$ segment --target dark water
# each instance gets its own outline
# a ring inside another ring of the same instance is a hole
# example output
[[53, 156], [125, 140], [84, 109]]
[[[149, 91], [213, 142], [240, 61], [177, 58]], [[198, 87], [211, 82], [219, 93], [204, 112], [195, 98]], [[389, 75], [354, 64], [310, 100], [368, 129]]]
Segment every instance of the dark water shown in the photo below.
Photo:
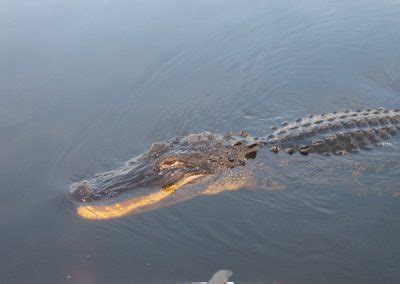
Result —
[[263, 152], [253, 166], [256, 178], [270, 180], [283, 186], [282, 190], [246, 190], [225, 192], [215, 196], [203, 196], [155, 211], [102, 222], [91, 222], [79, 218], [66, 193], [71, 182], [91, 177], [96, 172], [113, 169], [131, 157], [145, 151], [153, 141], [204, 130], [219, 133], [244, 129], [256, 135], [264, 134], [272, 124], [310, 114], [337, 110], [375, 107], [400, 108], [400, 4], [398, 0], [372, 1], [56, 1], [5, 1], [0, 2], [0, 191], [0, 283], [137, 283], [189, 281], [206, 281], [218, 269], [227, 268], [234, 272], [233, 281], [277, 283], [394, 283], [400, 281], [400, 200], [396, 192], [400, 191], [400, 143], [395, 138], [385, 149], [343, 157], [277, 157]]

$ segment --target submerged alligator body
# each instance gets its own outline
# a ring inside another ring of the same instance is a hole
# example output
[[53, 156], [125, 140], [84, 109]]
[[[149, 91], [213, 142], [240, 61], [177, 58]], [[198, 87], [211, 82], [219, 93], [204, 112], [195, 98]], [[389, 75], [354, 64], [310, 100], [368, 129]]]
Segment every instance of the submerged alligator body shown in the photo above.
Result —
[[298, 119], [293, 123], [283, 123], [283, 127], [275, 130], [275, 132], [267, 137], [266, 144], [272, 146], [271, 151], [278, 152], [284, 149], [287, 153], [291, 154], [297, 151], [305, 155], [312, 153], [316, 153], [325, 155], [334, 154], [342, 155], [348, 152], [356, 152], [363, 149], [365, 150], [372, 149], [373, 145], [377, 145], [393, 136], [397, 134], [400, 128], [400, 110], [390, 110], [380, 109], [370, 110], [363, 111], [361, 110], [351, 111], [336, 112]]
[[237, 135], [229, 133], [224, 135], [214, 134], [207, 132], [180, 137], [163, 142], [154, 143], [149, 151], [126, 162], [124, 166], [116, 170], [98, 174], [92, 179], [72, 184], [71, 189], [71, 194], [74, 199], [81, 202], [87, 202], [106, 199], [118, 195], [123, 192], [141, 188], [156, 188], [173, 190], [202, 176], [217, 174], [232, 168], [245, 165], [249, 159], [254, 159], [260, 148], [269, 148], [273, 153], [284, 152], [291, 154], [299, 153], [303, 155], [314, 153], [325, 155], [342, 155], [348, 152], [357, 152], [361, 150], [368, 150], [397, 134], [400, 130], [400, 110], [387, 110], [379, 109], [335, 112], [301, 118], [292, 123], [284, 122], [281, 127], [273, 127], [274, 133], [264, 137], [254, 137], [243, 131]]

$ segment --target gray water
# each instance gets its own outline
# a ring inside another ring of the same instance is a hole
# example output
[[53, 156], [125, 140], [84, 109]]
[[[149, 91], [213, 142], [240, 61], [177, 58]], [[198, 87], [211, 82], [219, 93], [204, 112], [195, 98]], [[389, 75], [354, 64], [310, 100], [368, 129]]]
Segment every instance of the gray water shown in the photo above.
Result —
[[400, 143], [397, 137], [382, 149], [345, 157], [287, 156], [262, 152], [252, 166], [255, 180], [278, 184], [279, 190], [246, 189], [226, 192], [213, 196], [202, 196], [164, 208], [144, 213], [106, 221], [90, 221], [80, 218], [67, 194], [69, 185], [73, 182], [92, 177], [97, 172], [114, 169], [130, 158], [147, 150], [152, 142], [206, 130], [217, 133], [245, 130], [255, 135], [264, 135], [272, 125], [306, 115], [343, 109], [383, 107], [400, 108], [400, 1], [130, 1], [126, 0], [80, 1], [20, 1], [2, 0], [0, 7], [0, 283], [172, 283], [180, 281], [207, 281], [218, 269], [231, 269], [235, 275], [230, 279], [237, 282], [286, 283], [395, 283], [400, 281]]

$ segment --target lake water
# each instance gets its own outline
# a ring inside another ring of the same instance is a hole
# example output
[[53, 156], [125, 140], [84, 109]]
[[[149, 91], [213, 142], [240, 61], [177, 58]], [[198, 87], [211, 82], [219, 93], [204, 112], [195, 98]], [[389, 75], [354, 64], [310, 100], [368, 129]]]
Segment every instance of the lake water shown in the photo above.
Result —
[[243, 283], [394, 283], [400, 281], [400, 139], [393, 139], [384, 149], [340, 157], [273, 155], [267, 151], [262, 152], [251, 167], [256, 180], [276, 183], [275, 190], [247, 188], [211, 196], [201, 196], [157, 210], [105, 221], [90, 221], [80, 218], [68, 195], [69, 185], [103, 171], [114, 169], [130, 158], [147, 150], [152, 142], [206, 130], [217, 133], [245, 130], [255, 135], [265, 135], [273, 124], [303, 116], [336, 110], [383, 107], [393, 109], [400, 107], [400, 0], [368, 1], [130, 1], [126, 0], [80, 1], [19, 1], [3, 0], [0, 4], [0, 181], [0, 283], [173, 283], [181, 281], [206, 281], [219, 269], [233, 270], [232, 281]]

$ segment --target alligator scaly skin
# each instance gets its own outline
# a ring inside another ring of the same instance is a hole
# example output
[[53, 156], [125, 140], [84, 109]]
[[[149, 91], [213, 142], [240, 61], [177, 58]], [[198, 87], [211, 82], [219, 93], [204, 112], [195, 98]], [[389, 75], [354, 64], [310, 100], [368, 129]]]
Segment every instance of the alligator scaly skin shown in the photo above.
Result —
[[290, 154], [297, 152], [306, 155], [310, 153], [314, 153], [326, 155], [331, 154], [344, 154], [347, 152], [357, 152], [361, 149], [371, 149], [373, 145], [377, 145], [397, 134], [400, 130], [400, 110], [373, 109], [373, 110], [342, 111], [307, 117], [298, 119], [292, 123], [284, 122], [281, 128], [274, 127], [274, 133], [263, 139], [273, 152], [285, 151]]
[[298, 152], [304, 155], [315, 153], [325, 155], [333, 154], [340, 155], [350, 152], [356, 152], [363, 149], [370, 149], [400, 132], [400, 110], [373, 109], [375, 110], [340, 111], [298, 119], [292, 123], [284, 122], [281, 128], [275, 128], [272, 134], [263, 138], [254, 137], [244, 132], [237, 135], [229, 134], [223, 135], [206, 132], [173, 138], [163, 142], [154, 143], [148, 151], [128, 161], [118, 169], [96, 175], [91, 179], [82, 181], [71, 185], [71, 194], [74, 199], [83, 202], [87, 202], [115, 196], [125, 191], [146, 188], [166, 188], [176, 184], [182, 184], [182, 181], [192, 180], [196, 177], [217, 174], [232, 168], [246, 165], [249, 159], [254, 159], [261, 148], [268, 147], [275, 153], [282, 151], [292, 154]]

